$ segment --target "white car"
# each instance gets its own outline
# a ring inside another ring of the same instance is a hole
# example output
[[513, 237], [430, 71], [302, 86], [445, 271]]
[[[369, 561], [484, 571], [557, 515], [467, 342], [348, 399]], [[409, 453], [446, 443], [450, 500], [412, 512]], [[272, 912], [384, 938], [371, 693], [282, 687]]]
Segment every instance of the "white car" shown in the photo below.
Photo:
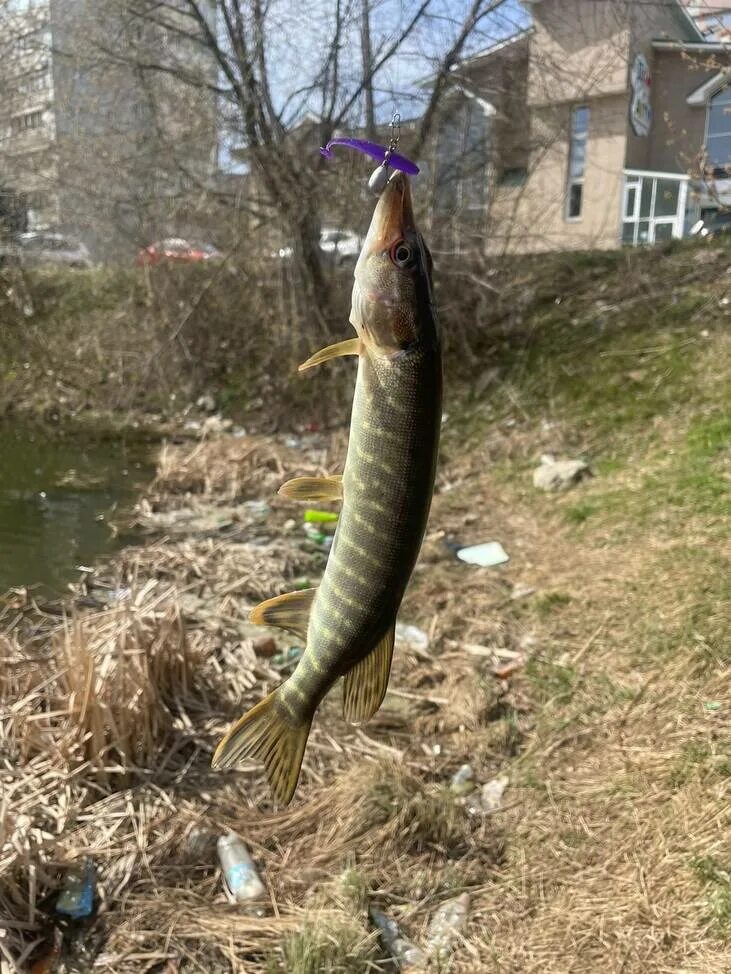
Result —
[[322, 252], [328, 258], [337, 266], [341, 266], [345, 264], [354, 264], [357, 260], [363, 245], [363, 238], [353, 232], [346, 230], [331, 229], [322, 228], [319, 245]]
[[[320, 233], [319, 246], [325, 260], [339, 267], [355, 264], [362, 248], [364, 238], [351, 231], [332, 228], [323, 228]], [[282, 259], [290, 259], [293, 254], [293, 249], [290, 245], [279, 249], [275, 255]]]

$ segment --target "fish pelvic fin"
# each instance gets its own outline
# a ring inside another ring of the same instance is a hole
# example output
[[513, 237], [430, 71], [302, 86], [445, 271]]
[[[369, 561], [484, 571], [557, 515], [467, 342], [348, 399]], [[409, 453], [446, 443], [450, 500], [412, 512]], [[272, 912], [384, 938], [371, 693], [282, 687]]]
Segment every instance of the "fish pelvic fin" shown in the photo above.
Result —
[[362, 354], [363, 348], [362, 343], [360, 338], [353, 338], [326, 347], [317, 352], [299, 366], [298, 371], [302, 372], [323, 363], [339, 357], [358, 355]]
[[317, 589], [316, 587], [283, 594], [267, 600], [261, 603], [251, 610], [249, 618], [252, 623], [259, 625], [267, 625], [279, 628], [289, 632], [301, 639], [306, 639], [311, 608]]
[[334, 475], [325, 477], [302, 477], [293, 479], [280, 486], [278, 493], [289, 499], [303, 501], [321, 501], [326, 502], [343, 500], [342, 475]]
[[344, 676], [343, 714], [347, 721], [357, 723], [366, 721], [376, 713], [384, 699], [389, 681], [394, 645], [395, 622], [388, 629], [371, 652]]
[[237, 767], [246, 758], [258, 758], [264, 763], [272, 795], [276, 802], [283, 805], [289, 804], [295, 792], [299, 777], [304, 753], [311, 726], [312, 716], [306, 717], [296, 723], [279, 698], [279, 687], [251, 709], [230, 729], [217, 748], [212, 760], [212, 767], [217, 769]]

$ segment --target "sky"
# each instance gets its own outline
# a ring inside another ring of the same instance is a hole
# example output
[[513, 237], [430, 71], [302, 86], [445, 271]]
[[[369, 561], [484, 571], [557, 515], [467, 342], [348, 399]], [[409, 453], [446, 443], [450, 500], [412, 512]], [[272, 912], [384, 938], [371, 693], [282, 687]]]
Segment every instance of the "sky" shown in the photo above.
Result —
[[[320, 97], [307, 90], [312, 80], [319, 75], [332, 32], [336, 0], [311, 0], [296, 5], [289, 0], [271, 0], [268, 63], [275, 104], [283, 113], [285, 124], [291, 124], [308, 111], [319, 115], [322, 107]], [[420, 83], [431, 76], [444, 53], [451, 45], [471, 4], [471, 0], [431, 0], [426, 16], [374, 80], [377, 121], [388, 121], [396, 111], [405, 119], [419, 116], [430, 90]], [[422, 0], [371, 0], [371, 37], [374, 53], [387, 49], [411, 21]], [[517, 0], [508, 0], [503, 6], [481, 22], [465, 49], [466, 56], [482, 50], [529, 26], [530, 16]], [[344, 100], [362, 75], [359, 24], [360, 0], [345, 0], [343, 7], [352, 11], [341, 45], [340, 72]], [[363, 120], [361, 103], [351, 119], [353, 125]], [[233, 168], [224, 146], [221, 161], [226, 169]]]

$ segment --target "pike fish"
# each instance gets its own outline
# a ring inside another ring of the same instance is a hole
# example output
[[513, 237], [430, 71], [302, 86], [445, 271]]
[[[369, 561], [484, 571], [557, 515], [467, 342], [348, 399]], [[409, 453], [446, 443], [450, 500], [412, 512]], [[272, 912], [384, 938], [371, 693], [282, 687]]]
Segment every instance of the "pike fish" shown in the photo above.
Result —
[[432, 258], [415, 223], [408, 176], [396, 171], [380, 196], [355, 271], [350, 320], [358, 336], [322, 350], [302, 364], [300, 371], [346, 354], [359, 356], [347, 456], [342, 477], [298, 478], [285, 484], [279, 493], [296, 500], [342, 500], [342, 510], [320, 587], [289, 593], [266, 601], [251, 611], [252, 622], [279, 627], [305, 641], [305, 650], [292, 676], [236, 722], [222, 741], [213, 757], [213, 767], [231, 767], [250, 757], [264, 762], [274, 799], [286, 805], [294, 794], [313, 717], [322, 699], [340, 677], [344, 677], [343, 707], [345, 719], [359, 724], [378, 711], [387, 690], [392, 659], [396, 617], [423, 539], [433, 491], [441, 420], [442, 371], [439, 329], [432, 293]]

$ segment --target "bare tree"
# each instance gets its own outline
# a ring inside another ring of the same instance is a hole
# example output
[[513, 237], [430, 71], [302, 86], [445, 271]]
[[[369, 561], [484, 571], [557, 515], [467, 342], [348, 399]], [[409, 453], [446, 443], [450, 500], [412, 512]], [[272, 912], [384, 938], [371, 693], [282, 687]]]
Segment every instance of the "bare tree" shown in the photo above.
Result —
[[[439, 34], [435, 30], [436, 0], [419, 0], [400, 11], [383, 12], [387, 25], [373, 34], [368, 0], [358, 5], [344, 1], [310, 3], [305, 10], [271, 0], [112, 0], [131, 44], [121, 48], [99, 35], [95, 41], [102, 56], [147, 74], [173, 78], [180, 85], [207, 90], [218, 102], [231, 139], [236, 141], [252, 178], [262, 190], [260, 202], [269, 208], [267, 218], [277, 222], [295, 250], [301, 294], [310, 314], [325, 316], [329, 298], [329, 278], [323, 272], [318, 240], [323, 200], [330, 190], [316, 148], [345, 127], [375, 134], [378, 112], [394, 105], [394, 91], [378, 88], [382, 81], [386, 84], [389, 67], [412, 46], [412, 57], [421, 43], [438, 67], [430, 102], [432, 114], [444, 91], [443, 76], [484, 23], [506, 0], [471, 0], [459, 21], [452, 18], [447, 30], [442, 8]], [[216, 66], [207, 76], [191, 71], [190, 64], [171, 45], [155, 47], [148, 39], [155, 36], [174, 38]], [[348, 55], [361, 39], [361, 63]], [[421, 50], [422, 72], [430, 62]], [[420, 88], [422, 99], [430, 93]]]

